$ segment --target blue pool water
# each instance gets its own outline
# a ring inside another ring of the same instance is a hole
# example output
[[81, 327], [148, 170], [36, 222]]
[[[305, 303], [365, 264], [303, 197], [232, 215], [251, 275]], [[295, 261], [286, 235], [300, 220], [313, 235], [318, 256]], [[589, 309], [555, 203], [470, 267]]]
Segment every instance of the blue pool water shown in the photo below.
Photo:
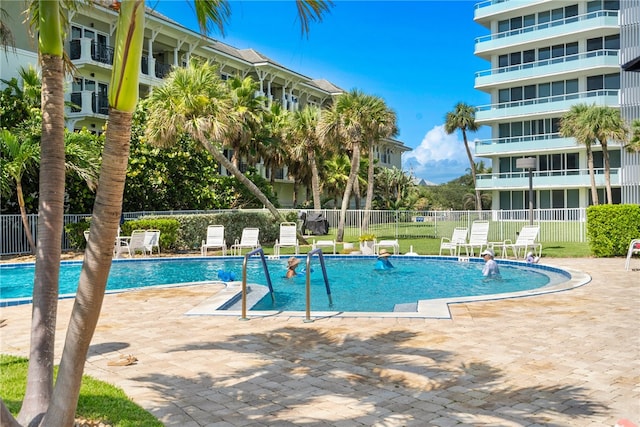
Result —
[[[311, 310], [365, 311], [376, 312], [393, 311], [395, 304], [414, 303], [418, 300], [494, 294], [536, 289], [551, 283], [567, 280], [567, 276], [551, 271], [525, 267], [517, 263], [500, 264], [501, 279], [484, 279], [481, 273], [483, 263], [480, 259], [465, 263], [452, 260], [422, 257], [391, 257], [395, 269], [383, 271], [374, 271], [375, 257], [324, 257], [332, 294], [333, 305], [329, 305], [321, 270], [317, 257], [312, 262], [311, 287]], [[217, 280], [219, 271], [235, 274], [236, 280], [242, 280], [242, 258], [166, 258], [151, 260], [115, 260], [112, 266], [107, 286], [108, 291], [170, 284]], [[255, 306], [253, 310], [305, 310], [305, 290], [306, 278], [302, 273], [292, 279], [283, 278], [286, 271], [286, 258], [279, 260], [268, 260], [267, 264], [271, 277], [275, 294], [275, 304], [268, 295]], [[0, 265], [0, 300], [31, 297], [34, 271], [34, 265]], [[76, 290], [81, 267], [79, 262], [62, 263], [60, 278], [60, 295], [73, 294]], [[248, 261], [247, 276], [248, 283], [267, 284], [259, 258], [253, 258]], [[303, 259], [298, 270], [305, 266]]]

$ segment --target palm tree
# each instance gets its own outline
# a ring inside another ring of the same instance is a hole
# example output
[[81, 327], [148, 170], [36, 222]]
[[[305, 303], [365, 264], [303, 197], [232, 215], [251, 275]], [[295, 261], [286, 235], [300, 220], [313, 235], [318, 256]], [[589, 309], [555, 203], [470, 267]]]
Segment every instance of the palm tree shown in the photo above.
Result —
[[[236, 77], [226, 81], [228, 88], [231, 104], [230, 114], [234, 115], [234, 119], [229, 125], [225, 139], [225, 145], [232, 150], [232, 154], [231, 161], [236, 168], [240, 168], [240, 163], [241, 159], [250, 157], [251, 151], [250, 145], [260, 125], [261, 114], [264, 110], [265, 101], [264, 97], [258, 97], [254, 95], [259, 88], [259, 84], [250, 77], [246, 77], [242, 79]], [[255, 149], [252, 156], [255, 158]]]
[[200, 64], [192, 62], [185, 68], [177, 68], [172, 71], [161, 86], [154, 89], [149, 98], [148, 109], [148, 120], [145, 134], [150, 142], [156, 145], [170, 145], [175, 143], [181, 135], [186, 134], [198, 142], [224, 167], [249, 189], [272, 214], [278, 223], [283, 221], [277, 209], [252, 181], [247, 178], [223, 153], [220, 141], [228, 141], [228, 138], [236, 138], [244, 120], [244, 110], [239, 114], [233, 114], [233, 102], [229, 95], [226, 85], [220, 78], [218, 68], [209, 62]]
[[447, 113], [445, 117], [445, 130], [447, 134], [451, 134], [459, 130], [462, 132], [463, 140], [471, 169], [473, 183], [476, 193], [476, 210], [482, 210], [481, 197], [480, 192], [476, 185], [476, 169], [474, 160], [470, 150], [467, 135], [467, 131], [476, 132], [479, 127], [475, 121], [475, 108], [464, 103], [460, 102], [454, 106], [454, 111]]
[[321, 192], [318, 167], [316, 157], [317, 152], [322, 148], [321, 142], [317, 131], [320, 115], [320, 110], [316, 107], [308, 105], [302, 109], [295, 112], [293, 114], [290, 136], [292, 140], [292, 148], [295, 157], [302, 160], [306, 160], [311, 172], [311, 183], [313, 202], [313, 208], [317, 211], [321, 209], [321, 202], [320, 198]]
[[397, 118], [395, 112], [388, 108], [383, 99], [376, 97], [370, 97], [368, 104], [369, 121], [365, 129], [369, 156], [368, 157], [367, 189], [365, 205], [365, 212], [362, 225], [363, 232], [368, 230], [370, 215], [370, 211], [372, 207], [374, 187], [374, 172], [375, 168], [374, 161], [374, 146], [382, 139], [391, 137], [397, 135], [398, 131], [397, 124]]
[[628, 131], [624, 121], [621, 117], [620, 110], [607, 106], [603, 106], [591, 105], [585, 112], [584, 120], [582, 123], [588, 127], [590, 133], [599, 141], [602, 148], [604, 163], [604, 170], [607, 199], [608, 204], [613, 204], [610, 176], [610, 162], [608, 150], [608, 143], [610, 140], [624, 142], [628, 136]]
[[595, 179], [594, 160], [593, 161], [592, 145], [595, 141], [595, 137], [584, 123], [588, 107], [585, 103], [572, 105], [569, 111], [562, 116], [560, 123], [560, 134], [564, 137], [571, 137], [575, 138], [577, 143], [585, 146], [586, 150], [587, 162], [590, 177], [590, 181], [592, 200], [594, 205], [598, 205], [599, 201]]
[[290, 112], [283, 108], [280, 103], [274, 101], [267, 110], [262, 112], [262, 116], [260, 120], [262, 124], [255, 137], [257, 144], [258, 152], [262, 158], [265, 169], [269, 171], [270, 182], [273, 187], [275, 182], [276, 170], [284, 165], [287, 154], [286, 146], [285, 142], [291, 116]]
[[628, 144], [626, 145], [627, 151], [632, 152], [640, 152], [640, 119], [635, 119], [631, 125], [631, 138]]
[[26, 236], [33, 253], [36, 247], [31, 233], [26, 211], [22, 186], [22, 178], [25, 173], [36, 166], [40, 160], [40, 148], [39, 141], [30, 138], [18, 137], [8, 130], [4, 129], [0, 132], [0, 146], [4, 155], [0, 159], [1, 168], [4, 173], [2, 186], [4, 195], [11, 186], [9, 179], [15, 185], [20, 212]]
[[324, 185], [328, 194], [333, 198], [334, 206], [337, 206], [337, 200], [343, 193], [350, 175], [350, 162], [349, 157], [345, 154], [338, 154], [336, 153], [323, 163], [323, 167], [325, 176]]

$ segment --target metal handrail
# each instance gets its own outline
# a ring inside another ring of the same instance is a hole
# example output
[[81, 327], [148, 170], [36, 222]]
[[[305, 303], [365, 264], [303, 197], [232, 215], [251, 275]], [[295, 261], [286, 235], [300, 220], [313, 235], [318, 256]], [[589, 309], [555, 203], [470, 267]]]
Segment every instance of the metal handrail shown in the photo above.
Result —
[[243, 262], [242, 273], [242, 311], [241, 320], [249, 320], [246, 316], [247, 307], [247, 303], [246, 299], [247, 295], [247, 262], [250, 257], [256, 254], [260, 254], [260, 255], [268, 286], [273, 302], [275, 302], [275, 298], [273, 290], [272, 284], [265, 257], [264, 252], [262, 248], [257, 248], [245, 254]]
[[307, 254], [306, 267], [306, 315], [305, 322], [311, 322], [310, 315], [310, 279], [311, 269], [310, 267], [311, 259], [314, 254], [318, 254], [319, 259], [323, 275], [330, 306], [333, 306], [330, 287], [324, 261], [323, 253], [320, 247], [312, 250]]

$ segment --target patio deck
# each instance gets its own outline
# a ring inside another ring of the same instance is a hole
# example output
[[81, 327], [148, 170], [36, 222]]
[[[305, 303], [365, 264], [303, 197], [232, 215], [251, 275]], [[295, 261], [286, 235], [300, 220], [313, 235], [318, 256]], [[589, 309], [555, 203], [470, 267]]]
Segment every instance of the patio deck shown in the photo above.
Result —
[[[544, 259], [545, 263], [581, 270], [593, 276], [592, 283], [571, 291], [520, 299], [460, 304], [451, 306], [452, 320], [376, 318], [324, 318], [308, 324], [298, 317], [272, 317], [241, 321], [234, 317], [210, 316], [185, 316], [186, 312], [216, 292], [216, 287], [198, 286], [107, 295], [84, 372], [122, 387], [128, 395], [168, 426], [581, 426], [613, 426], [620, 417], [640, 423], [640, 271], [624, 271], [624, 259]], [[0, 317], [7, 320], [0, 330], [0, 352], [24, 356], [28, 354], [31, 305], [1, 308]], [[60, 356], [72, 300], [62, 300], [59, 309], [56, 353]], [[138, 357], [137, 365], [108, 367], [108, 362], [128, 353]]]

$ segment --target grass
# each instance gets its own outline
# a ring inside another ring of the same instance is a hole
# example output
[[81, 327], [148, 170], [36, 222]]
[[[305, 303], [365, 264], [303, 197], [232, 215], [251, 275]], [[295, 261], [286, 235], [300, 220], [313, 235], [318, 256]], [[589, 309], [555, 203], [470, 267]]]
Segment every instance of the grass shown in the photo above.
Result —
[[[76, 414], [76, 418], [96, 421], [100, 420], [106, 424], [116, 427], [162, 427], [161, 423], [149, 413], [131, 401], [125, 394], [123, 390], [114, 386], [85, 375], [83, 377]], [[18, 413], [25, 393], [28, 359], [7, 355], [0, 355], [0, 388], [2, 392], [2, 397], [10, 412], [15, 415]], [[57, 375], [57, 366], [54, 371]]]

